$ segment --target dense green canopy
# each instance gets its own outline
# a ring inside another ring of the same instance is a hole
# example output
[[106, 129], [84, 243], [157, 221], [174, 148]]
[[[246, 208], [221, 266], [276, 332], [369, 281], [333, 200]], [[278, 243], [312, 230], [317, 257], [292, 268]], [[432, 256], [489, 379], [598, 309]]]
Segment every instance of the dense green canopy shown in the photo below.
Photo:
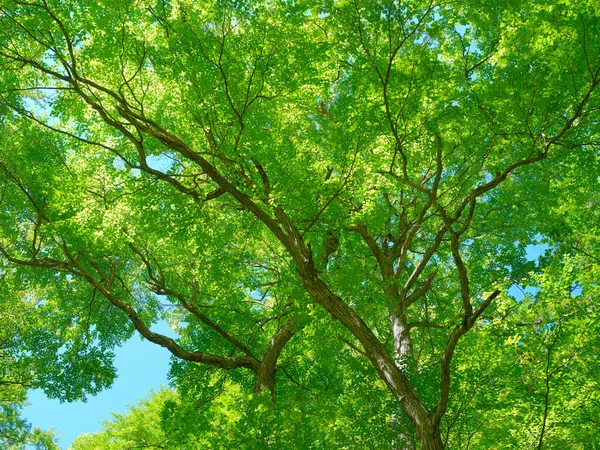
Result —
[[25, 444], [29, 449], [46, 450], [56, 450], [53, 433], [34, 428], [21, 415], [21, 410], [26, 399], [27, 389], [32, 386], [32, 371], [27, 359], [23, 357], [24, 347], [21, 338], [34, 324], [34, 302], [29, 301], [28, 297], [19, 297], [19, 290], [12, 286], [4, 273], [0, 285], [0, 448], [10, 450], [21, 450]]
[[[144, 409], [153, 417], [145, 448], [215, 448], [593, 448], [600, 432], [598, 281], [600, 274], [598, 228], [600, 161], [600, 35], [596, 0], [419, 1], [284, 1], [0, 0], [0, 292], [9, 309], [25, 307], [32, 320], [19, 327], [11, 357], [48, 395], [72, 402], [111, 386], [115, 376], [112, 350], [135, 333], [173, 353], [171, 378], [176, 391], [157, 394], [90, 441], [80, 441], [75, 448], [106, 448], [135, 438]], [[173, 327], [175, 338], [153, 332], [153, 325], [164, 320]], [[545, 252], [537, 261], [530, 256], [534, 247]]]

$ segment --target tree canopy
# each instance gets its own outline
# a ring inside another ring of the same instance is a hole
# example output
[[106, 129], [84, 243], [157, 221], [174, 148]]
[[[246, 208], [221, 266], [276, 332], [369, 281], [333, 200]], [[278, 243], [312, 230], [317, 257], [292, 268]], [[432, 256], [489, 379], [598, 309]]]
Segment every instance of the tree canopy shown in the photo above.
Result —
[[[165, 448], [481, 448], [592, 448], [600, 431], [598, 282], [600, 250], [598, 236], [600, 32], [596, 0], [422, 1], [303, 0], [295, 1], [0, 0], [0, 291], [9, 311], [25, 307], [31, 320], [17, 329], [13, 358], [46, 394], [71, 402], [109, 387], [116, 376], [112, 351], [135, 333], [172, 353], [171, 378], [177, 392], [161, 392], [75, 448], [135, 440], [143, 414], [159, 417], [142, 437], [147, 449], [157, 441]], [[161, 320], [171, 324], [175, 338], [152, 330]], [[531, 258], [532, 248], [545, 249], [540, 259]]]
[[22, 353], [24, 349], [22, 339], [27, 330], [34, 325], [33, 309], [34, 303], [23, 297], [15, 297], [19, 290], [9, 289], [9, 285], [3, 276], [1, 280], [0, 293], [0, 447], [9, 450], [21, 450], [25, 448], [43, 450], [56, 450], [55, 437], [51, 431], [44, 431], [36, 427], [32, 427], [21, 415], [21, 411], [26, 399], [27, 389], [32, 386], [32, 371], [29, 363]]

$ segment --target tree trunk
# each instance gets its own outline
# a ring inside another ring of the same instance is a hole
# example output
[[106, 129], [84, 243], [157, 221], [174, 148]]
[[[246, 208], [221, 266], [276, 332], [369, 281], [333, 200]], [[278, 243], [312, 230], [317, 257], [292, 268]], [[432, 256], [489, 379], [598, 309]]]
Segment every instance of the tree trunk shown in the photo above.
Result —
[[[409, 360], [413, 355], [413, 348], [408, 326], [406, 322], [406, 317], [400, 313], [390, 315], [390, 323], [394, 340], [394, 357], [396, 364], [404, 373], [408, 373], [409, 367]], [[392, 443], [393, 450], [415, 450], [415, 446], [414, 439], [402, 431]], [[391, 419], [392, 423], [401, 424], [400, 418], [402, 413], [400, 405], [397, 412], [393, 413]]]
[[277, 369], [277, 363], [279, 356], [285, 345], [292, 337], [297, 323], [292, 319], [282, 326], [277, 331], [270, 340], [262, 359], [256, 371], [256, 379], [254, 391], [257, 394], [261, 394], [263, 390], [267, 389], [270, 393], [272, 401], [275, 402], [276, 398], [275, 389], [275, 376]]
[[421, 450], [443, 450], [444, 446], [443, 442], [442, 442], [439, 424], [433, 423], [426, 423], [428, 424], [423, 424], [417, 428], [417, 431]]
[[274, 404], [276, 400], [275, 383], [275, 377], [276, 367], [268, 367], [262, 364], [256, 374], [256, 380], [254, 389], [254, 393], [258, 395], [262, 394], [264, 390], [268, 390], [270, 394], [271, 399]]
[[411, 357], [412, 359], [413, 348], [408, 325], [406, 322], [406, 317], [402, 314], [393, 314], [390, 318], [390, 324], [392, 329], [394, 340], [394, 356], [396, 363], [400, 370], [405, 371], [408, 369], [408, 362]]

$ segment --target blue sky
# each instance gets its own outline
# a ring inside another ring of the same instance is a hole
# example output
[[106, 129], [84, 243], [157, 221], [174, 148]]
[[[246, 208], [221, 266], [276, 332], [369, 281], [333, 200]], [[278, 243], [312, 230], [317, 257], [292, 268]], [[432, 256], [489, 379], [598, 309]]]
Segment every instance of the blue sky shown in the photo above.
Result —
[[[124, 413], [129, 405], [135, 404], [138, 399], [147, 395], [151, 389], [156, 389], [163, 385], [167, 385], [167, 374], [169, 366], [170, 354], [167, 350], [147, 341], [142, 341], [137, 333], [122, 347], [115, 350], [115, 366], [118, 371], [118, 376], [112, 388], [102, 392], [94, 397], [90, 397], [87, 402], [61, 403], [57, 400], [47, 399], [42, 391], [30, 391], [29, 404], [24, 410], [24, 416], [35, 426], [45, 429], [52, 428], [60, 433], [60, 449], [67, 449], [73, 440], [82, 433], [100, 431], [102, 421], [111, 418], [110, 412]], [[173, 334], [165, 325], [152, 330], [166, 334]]]

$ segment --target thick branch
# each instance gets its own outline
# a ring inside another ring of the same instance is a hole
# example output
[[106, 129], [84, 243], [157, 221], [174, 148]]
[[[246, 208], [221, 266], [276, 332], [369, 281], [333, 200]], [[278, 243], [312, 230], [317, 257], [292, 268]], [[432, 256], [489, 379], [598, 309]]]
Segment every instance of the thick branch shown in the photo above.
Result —
[[292, 319], [278, 329], [274, 336], [270, 339], [262, 360], [256, 371], [256, 376], [255, 393], [261, 393], [263, 389], [268, 389], [271, 394], [273, 401], [275, 400], [275, 375], [277, 368], [277, 362], [282, 350], [286, 344], [294, 335], [297, 323]]
[[391, 262], [385, 255], [383, 251], [369, 232], [364, 224], [359, 224], [348, 228], [348, 231], [355, 231], [359, 233], [371, 251], [371, 252], [376, 259], [381, 271], [383, 281], [388, 280], [393, 275], [393, 271]]
[[450, 384], [450, 369], [452, 360], [456, 346], [459, 340], [474, 324], [489, 305], [502, 291], [496, 290], [488, 296], [471, 316], [463, 320], [460, 324], [456, 326], [450, 335], [441, 360], [440, 387], [440, 399], [433, 413], [433, 421], [439, 421], [447, 409]]
[[208, 353], [187, 350], [182, 347], [174, 340], [158, 333], [152, 332], [139, 316], [135, 309], [120, 299], [88, 273], [80, 268], [83, 277], [103, 295], [111, 304], [124, 312], [133, 324], [137, 331], [149, 341], [166, 348], [175, 356], [184, 360], [208, 364], [225, 369], [230, 369], [244, 367], [256, 371], [259, 363], [256, 359], [248, 356], [224, 357]]

